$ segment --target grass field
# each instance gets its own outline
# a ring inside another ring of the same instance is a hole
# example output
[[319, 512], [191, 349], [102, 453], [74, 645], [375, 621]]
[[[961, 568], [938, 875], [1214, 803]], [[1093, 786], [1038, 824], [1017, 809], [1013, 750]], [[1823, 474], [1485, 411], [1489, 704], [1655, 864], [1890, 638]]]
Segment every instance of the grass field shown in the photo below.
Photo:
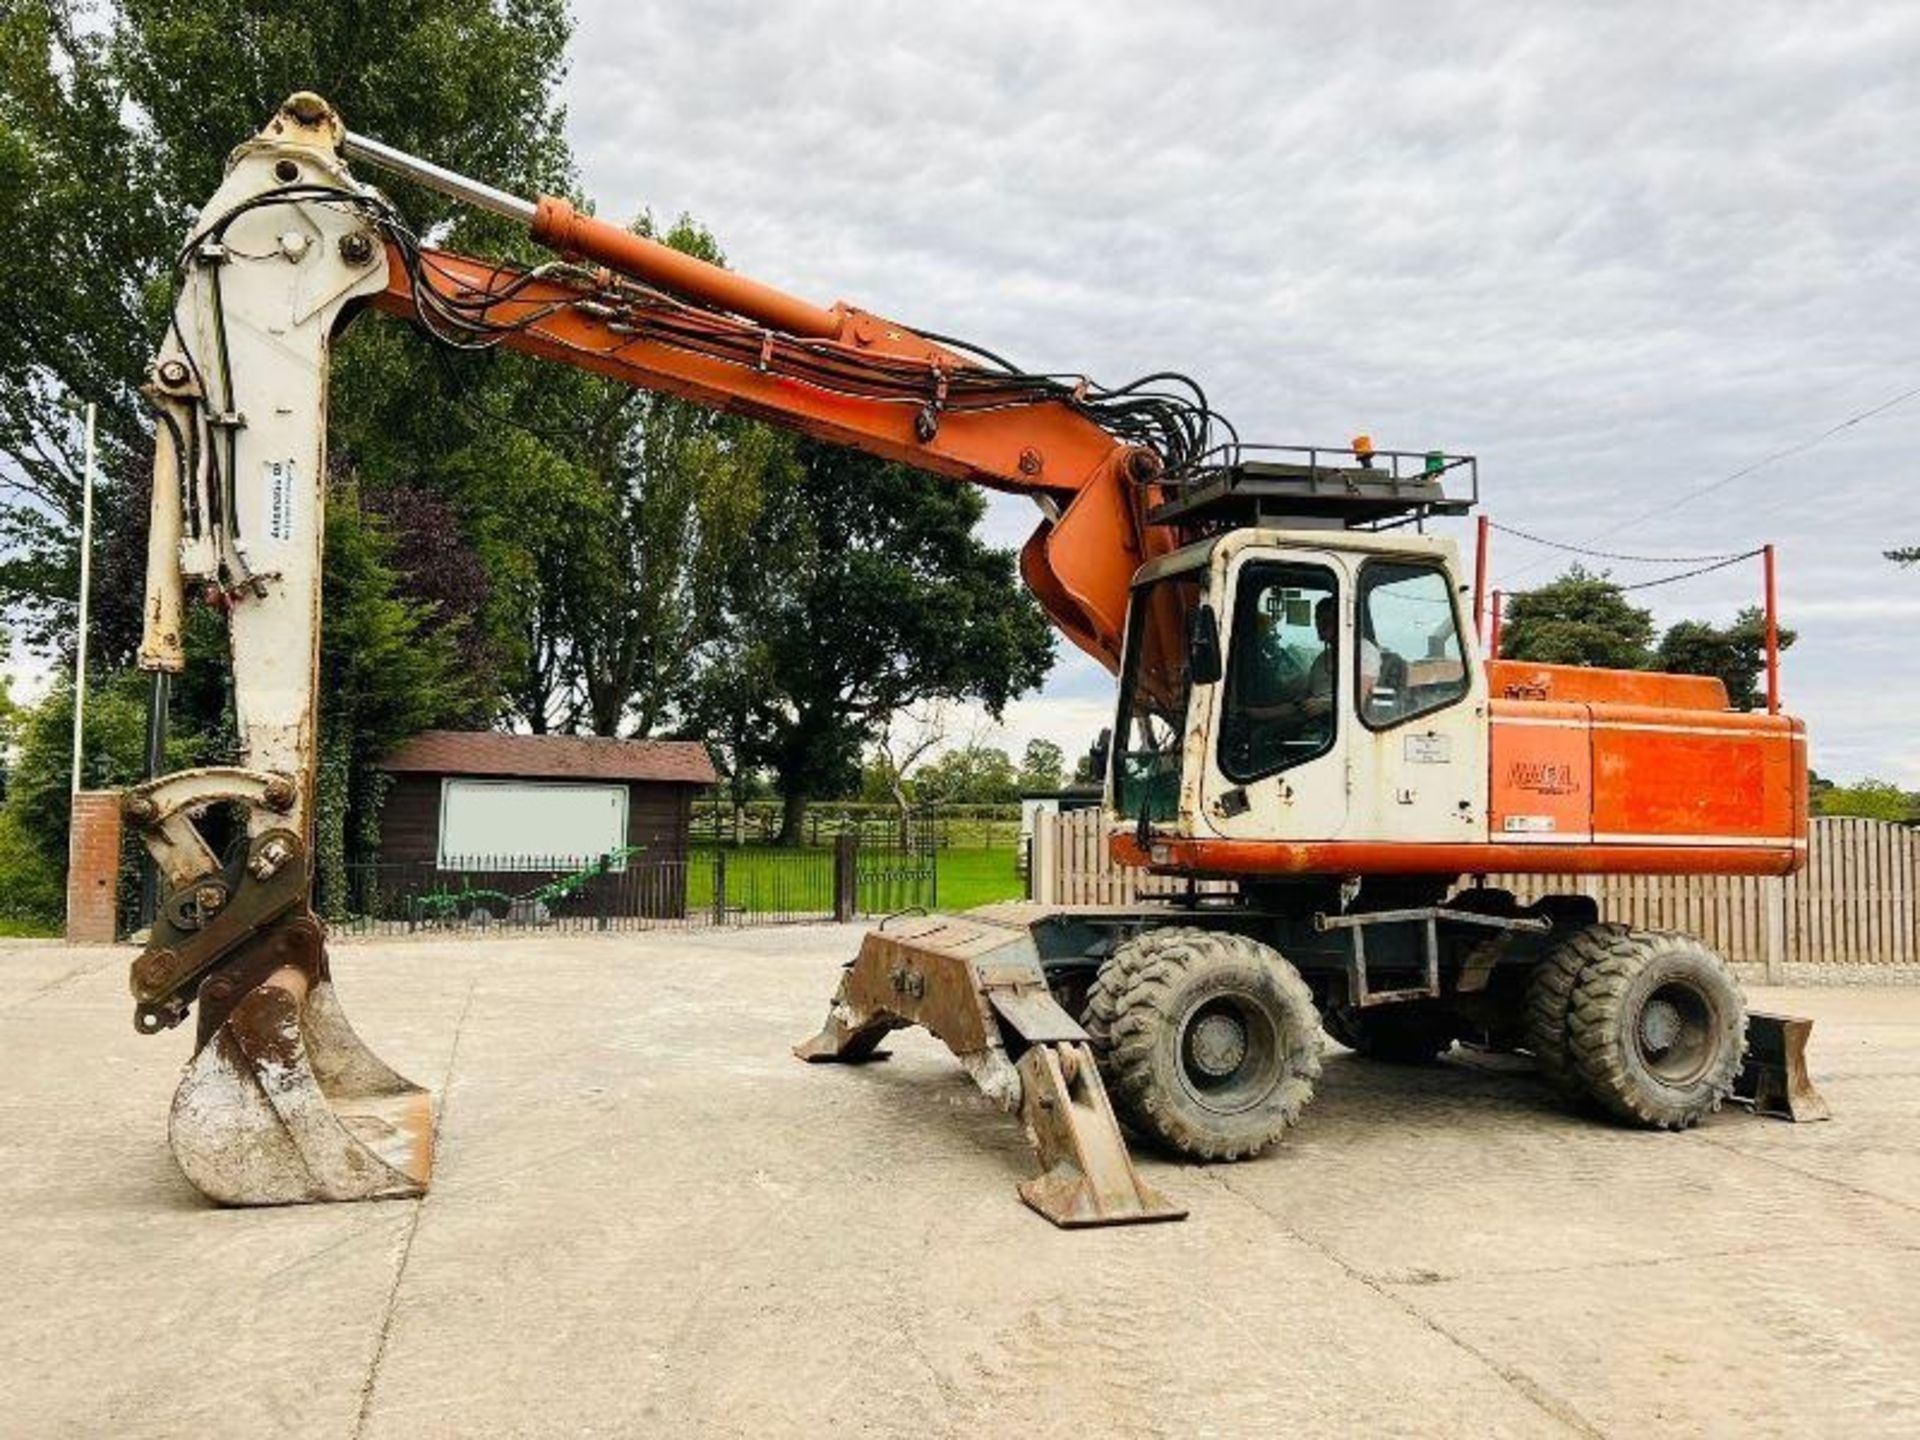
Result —
[[[768, 845], [725, 849], [726, 900], [728, 908], [751, 914], [828, 913], [833, 907], [833, 853], [825, 849], [782, 849]], [[1006, 847], [950, 847], [937, 851], [937, 906], [943, 910], [955, 910], [1024, 896], [1024, 880], [1015, 870], [1015, 851]], [[886, 879], [870, 874], [881, 867], [870, 858], [862, 867], [869, 875], [862, 897], [862, 909], [877, 914], [927, 901], [918, 879]], [[692, 853], [687, 876], [687, 904], [697, 912], [713, 905], [716, 876], [712, 850], [701, 848]]]
[[0, 938], [40, 938], [57, 937], [61, 932], [61, 927], [55, 922], [0, 917]]
[[1016, 852], [1006, 847], [955, 847], [938, 851], [938, 905], [943, 910], [960, 910], [1000, 901], [1024, 898], [1026, 880], [1015, 870]]

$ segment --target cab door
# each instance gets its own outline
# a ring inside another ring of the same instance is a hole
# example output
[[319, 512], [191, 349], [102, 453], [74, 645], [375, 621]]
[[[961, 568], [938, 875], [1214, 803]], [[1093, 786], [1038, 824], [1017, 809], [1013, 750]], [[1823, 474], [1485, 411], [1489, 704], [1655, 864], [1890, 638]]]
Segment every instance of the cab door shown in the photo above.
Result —
[[1414, 843], [1471, 841], [1485, 835], [1486, 766], [1484, 673], [1468, 651], [1459, 590], [1442, 555], [1355, 553], [1351, 628], [1353, 663], [1346, 708], [1352, 719], [1348, 746], [1353, 782], [1348, 839]]
[[1351, 663], [1339, 638], [1349, 588], [1345, 558], [1327, 550], [1265, 548], [1230, 551], [1223, 545], [1214, 587], [1224, 648], [1221, 679], [1196, 693], [1196, 708], [1204, 706], [1207, 714], [1192, 730], [1206, 745], [1198, 810], [1201, 832], [1228, 839], [1307, 841], [1339, 838], [1346, 824], [1349, 798], [1343, 744], [1355, 721], [1342, 702]]

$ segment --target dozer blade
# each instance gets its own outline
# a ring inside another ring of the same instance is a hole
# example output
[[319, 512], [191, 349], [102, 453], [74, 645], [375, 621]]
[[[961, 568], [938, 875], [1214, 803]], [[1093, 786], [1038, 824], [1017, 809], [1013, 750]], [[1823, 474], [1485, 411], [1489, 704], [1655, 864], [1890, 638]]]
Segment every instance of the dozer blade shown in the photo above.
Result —
[[1803, 1123], [1831, 1119], [1831, 1109], [1811, 1081], [1806, 1061], [1806, 1048], [1813, 1024], [1811, 1019], [1756, 1012], [1748, 1013], [1748, 1052], [1734, 1088], [1734, 1098], [1750, 1104], [1754, 1113]]
[[233, 986], [233, 976], [216, 973], [201, 991], [201, 1043], [176, 1090], [168, 1128], [173, 1154], [188, 1179], [210, 1199], [225, 1205], [266, 1205], [418, 1196], [429, 1187], [434, 1145], [432, 1102], [428, 1092], [397, 1074], [370, 1051], [350, 1027], [333, 990], [317, 923], [303, 918], [280, 933], [268, 955], [288, 959], [227, 1005], [216, 986]]
[[859, 954], [845, 969], [822, 1032], [794, 1050], [804, 1060], [854, 1062], [879, 1058], [877, 1044], [890, 1030], [921, 1024], [949, 1046], [984, 1093], [1007, 1111], [1019, 1111], [1043, 1173], [1017, 1187], [1024, 1202], [1059, 1227], [1073, 1228], [1182, 1219], [1187, 1212], [1139, 1179], [1089, 1049], [1087, 1035], [1052, 996], [1030, 931], [968, 917], [929, 916], [865, 935]]

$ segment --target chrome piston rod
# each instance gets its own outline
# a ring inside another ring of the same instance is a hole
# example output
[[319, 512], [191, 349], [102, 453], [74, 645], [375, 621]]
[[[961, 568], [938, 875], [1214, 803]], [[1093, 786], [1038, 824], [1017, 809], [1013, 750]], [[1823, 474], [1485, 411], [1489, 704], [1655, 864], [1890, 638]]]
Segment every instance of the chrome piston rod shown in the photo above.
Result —
[[455, 199], [528, 227], [532, 226], [536, 211], [534, 202], [508, 193], [352, 131], [345, 131], [342, 149], [350, 158], [358, 159], [387, 172], [415, 182]]

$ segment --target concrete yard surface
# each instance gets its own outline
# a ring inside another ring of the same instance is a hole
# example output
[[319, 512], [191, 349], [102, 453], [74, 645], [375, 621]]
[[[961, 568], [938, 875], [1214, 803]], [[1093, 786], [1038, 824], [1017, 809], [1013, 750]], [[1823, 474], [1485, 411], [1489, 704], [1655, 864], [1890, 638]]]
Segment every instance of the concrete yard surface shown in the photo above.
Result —
[[122, 950], [0, 943], [0, 1436], [663, 1436], [1878, 1435], [1920, 1434], [1920, 989], [1756, 991], [1756, 1005], [1814, 1015], [1813, 1066], [1837, 1118], [1798, 1127], [1727, 1111], [1689, 1135], [1640, 1134], [1561, 1112], [1518, 1058], [1465, 1056], [1428, 1070], [1373, 1066], [1334, 1049], [1302, 1128], [1267, 1158], [1208, 1169], [1142, 1156], [1146, 1177], [1191, 1211], [1185, 1223], [1062, 1233], [1022, 1207], [1013, 1189], [1032, 1163], [1015, 1120], [988, 1106], [944, 1049], [919, 1032], [897, 1036], [890, 1064], [807, 1068], [787, 1048], [815, 1030], [857, 928], [817, 928], [339, 945], [334, 966], [348, 1014], [376, 1052], [437, 1093], [440, 1133], [436, 1186], [425, 1200], [245, 1211], [211, 1209], [178, 1175], [165, 1144], [165, 1113], [191, 1034], [135, 1035]]

